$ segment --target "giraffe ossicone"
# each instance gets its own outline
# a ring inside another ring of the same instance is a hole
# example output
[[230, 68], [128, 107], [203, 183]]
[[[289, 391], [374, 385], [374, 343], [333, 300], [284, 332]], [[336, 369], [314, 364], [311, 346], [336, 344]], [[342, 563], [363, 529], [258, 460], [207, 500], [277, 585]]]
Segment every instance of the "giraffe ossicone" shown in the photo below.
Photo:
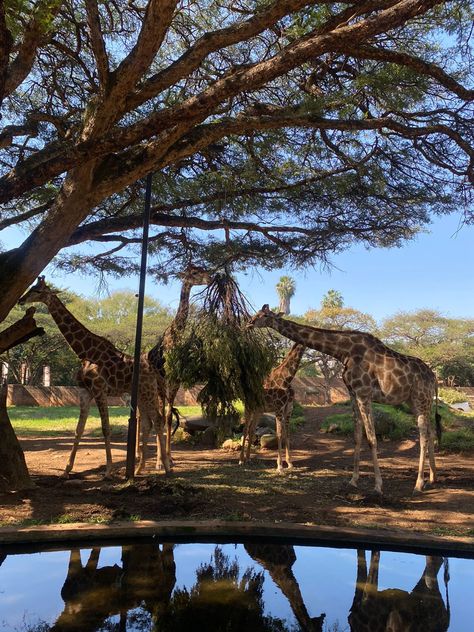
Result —
[[352, 401], [354, 416], [354, 434], [355, 442], [353, 475], [350, 482], [351, 486], [357, 486], [359, 479], [359, 463], [363, 426], [371, 450], [375, 479], [375, 491], [382, 494], [382, 479], [378, 463], [377, 446], [372, 409], [372, 401], [396, 405], [406, 402], [410, 404], [417, 421], [420, 438], [418, 473], [414, 491], [421, 492], [424, 486], [425, 459], [427, 450], [430, 470], [429, 483], [436, 482], [436, 472], [433, 431], [430, 420], [433, 399], [436, 398], [436, 410], [435, 415], [439, 439], [441, 432], [440, 418], [437, 411], [437, 381], [433, 371], [419, 358], [402, 354], [390, 349], [380, 340], [371, 334], [359, 331], [322, 329], [284, 319], [281, 314], [272, 312], [267, 304], [248, 321], [247, 327], [270, 327], [293, 341], [336, 358], [343, 364], [343, 379]]

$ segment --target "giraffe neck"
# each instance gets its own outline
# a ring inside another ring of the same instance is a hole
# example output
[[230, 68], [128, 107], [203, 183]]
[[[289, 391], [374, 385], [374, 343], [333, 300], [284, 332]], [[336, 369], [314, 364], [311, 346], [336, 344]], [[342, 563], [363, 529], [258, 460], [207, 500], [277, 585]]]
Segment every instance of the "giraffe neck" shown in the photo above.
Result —
[[56, 323], [62, 334], [72, 349], [81, 360], [88, 360], [92, 362], [103, 360], [104, 344], [108, 350], [116, 356], [119, 352], [110, 341], [91, 332], [73, 316], [56, 295], [52, 294], [45, 303], [52, 317]]
[[175, 316], [169, 328], [171, 337], [174, 338], [176, 334], [180, 333], [185, 329], [189, 312], [189, 307], [190, 293], [193, 286], [191, 282], [184, 280], [181, 290], [178, 308]]
[[291, 383], [299, 366], [301, 359], [306, 347], [298, 343], [295, 343], [290, 351], [280, 364], [271, 371], [268, 380], [270, 383], [278, 377], [286, 382]]
[[185, 328], [189, 312], [189, 301], [192, 284], [185, 280], [181, 289], [179, 305], [175, 316], [173, 320], [152, 349], [148, 352], [148, 357], [153, 367], [162, 374], [164, 374], [164, 352], [175, 344], [177, 335], [182, 332]]
[[271, 322], [270, 326], [278, 331], [286, 337], [302, 345], [316, 350], [331, 356], [343, 362], [350, 353], [351, 342], [346, 333], [332, 330], [317, 328], [300, 324], [290, 320], [285, 320], [281, 318], [274, 318]]

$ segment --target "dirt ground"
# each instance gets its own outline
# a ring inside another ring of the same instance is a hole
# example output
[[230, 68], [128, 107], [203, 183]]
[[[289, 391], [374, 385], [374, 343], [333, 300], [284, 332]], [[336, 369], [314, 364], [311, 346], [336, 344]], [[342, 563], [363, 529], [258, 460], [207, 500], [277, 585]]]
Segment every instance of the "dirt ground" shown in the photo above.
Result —
[[98, 522], [129, 519], [220, 519], [276, 522], [285, 521], [304, 524], [400, 529], [443, 535], [474, 536], [474, 459], [472, 455], [438, 454], [439, 483], [420, 495], [412, 496], [418, 460], [417, 436], [400, 442], [381, 442], [378, 447], [384, 484], [383, 499], [372, 496], [373, 478], [367, 447], [362, 453], [360, 490], [355, 492], [346, 487], [352, 471], [353, 439], [323, 433], [319, 430], [322, 419], [338, 409], [306, 407], [306, 423], [291, 437], [295, 469], [281, 477], [275, 473], [275, 451], [257, 452], [248, 467], [238, 467], [237, 453], [196, 447], [181, 442], [174, 447], [175, 469], [171, 476], [153, 472], [154, 459], [150, 458], [148, 474], [128, 484], [124, 483], [125, 437], [113, 437], [113, 456], [116, 469], [112, 480], [103, 480], [105, 456], [101, 437], [86, 437], [78, 453], [75, 474], [68, 481], [60, 478], [72, 443], [72, 436], [41, 438], [20, 438], [29, 468], [37, 487], [27, 492], [0, 495], [0, 523], [4, 525], [17, 523]]

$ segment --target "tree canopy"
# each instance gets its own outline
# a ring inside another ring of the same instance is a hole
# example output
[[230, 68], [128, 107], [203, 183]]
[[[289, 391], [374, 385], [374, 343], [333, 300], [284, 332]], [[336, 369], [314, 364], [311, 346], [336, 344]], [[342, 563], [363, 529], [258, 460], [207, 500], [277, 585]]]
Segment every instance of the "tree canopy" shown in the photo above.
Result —
[[25, 289], [54, 257], [65, 268], [122, 274], [134, 270], [133, 250], [141, 220], [139, 179], [155, 171], [151, 245], [153, 274], [164, 278], [191, 260], [203, 263], [274, 266], [286, 264], [300, 266], [322, 260], [357, 240], [371, 246], [400, 244], [428, 222], [431, 214], [465, 207], [474, 178], [472, 59], [471, 43], [473, 8], [463, 0], [368, 0], [344, 2], [321, 0], [262, 0], [258, 2], [217, 0], [137, 0], [130, 2], [87, 0], [19, 0], [0, 4], [0, 96], [2, 111], [0, 134], [0, 201], [3, 205], [0, 230], [16, 225], [29, 233], [21, 247], [4, 251], [0, 258], [1, 321]]

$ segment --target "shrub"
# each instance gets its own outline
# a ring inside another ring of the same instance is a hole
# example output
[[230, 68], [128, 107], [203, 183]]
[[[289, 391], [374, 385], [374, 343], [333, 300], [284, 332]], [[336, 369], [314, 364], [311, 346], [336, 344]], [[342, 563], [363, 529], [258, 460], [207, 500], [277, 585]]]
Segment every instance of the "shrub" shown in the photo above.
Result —
[[441, 388], [438, 393], [439, 397], [443, 401], [448, 404], [454, 404], [464, 402], [466, 401], [466, 396], [462, 393], [454, 389], [450, 388]]
[[453, 430], [443, 434], [442, 445], [443, 450], [450, 452], [470, 452], [474, 451], [474, 431], [469, 428], [462, 428], [457, 430]]
[[[373, 415], [377, 436], [393, 440], [398, 440], [402, 438], [407, 437], [411, 434], [414, 424], [412, 417], [403, 410], [384, 404], [373, 404]], [[337, 434], [350, 435], [354, 433], [353, 417], [351, 413], [343, 413], [329, 416], [322, 425], [322, 428], [327, 430], [331, 425], [337, 425]]]

